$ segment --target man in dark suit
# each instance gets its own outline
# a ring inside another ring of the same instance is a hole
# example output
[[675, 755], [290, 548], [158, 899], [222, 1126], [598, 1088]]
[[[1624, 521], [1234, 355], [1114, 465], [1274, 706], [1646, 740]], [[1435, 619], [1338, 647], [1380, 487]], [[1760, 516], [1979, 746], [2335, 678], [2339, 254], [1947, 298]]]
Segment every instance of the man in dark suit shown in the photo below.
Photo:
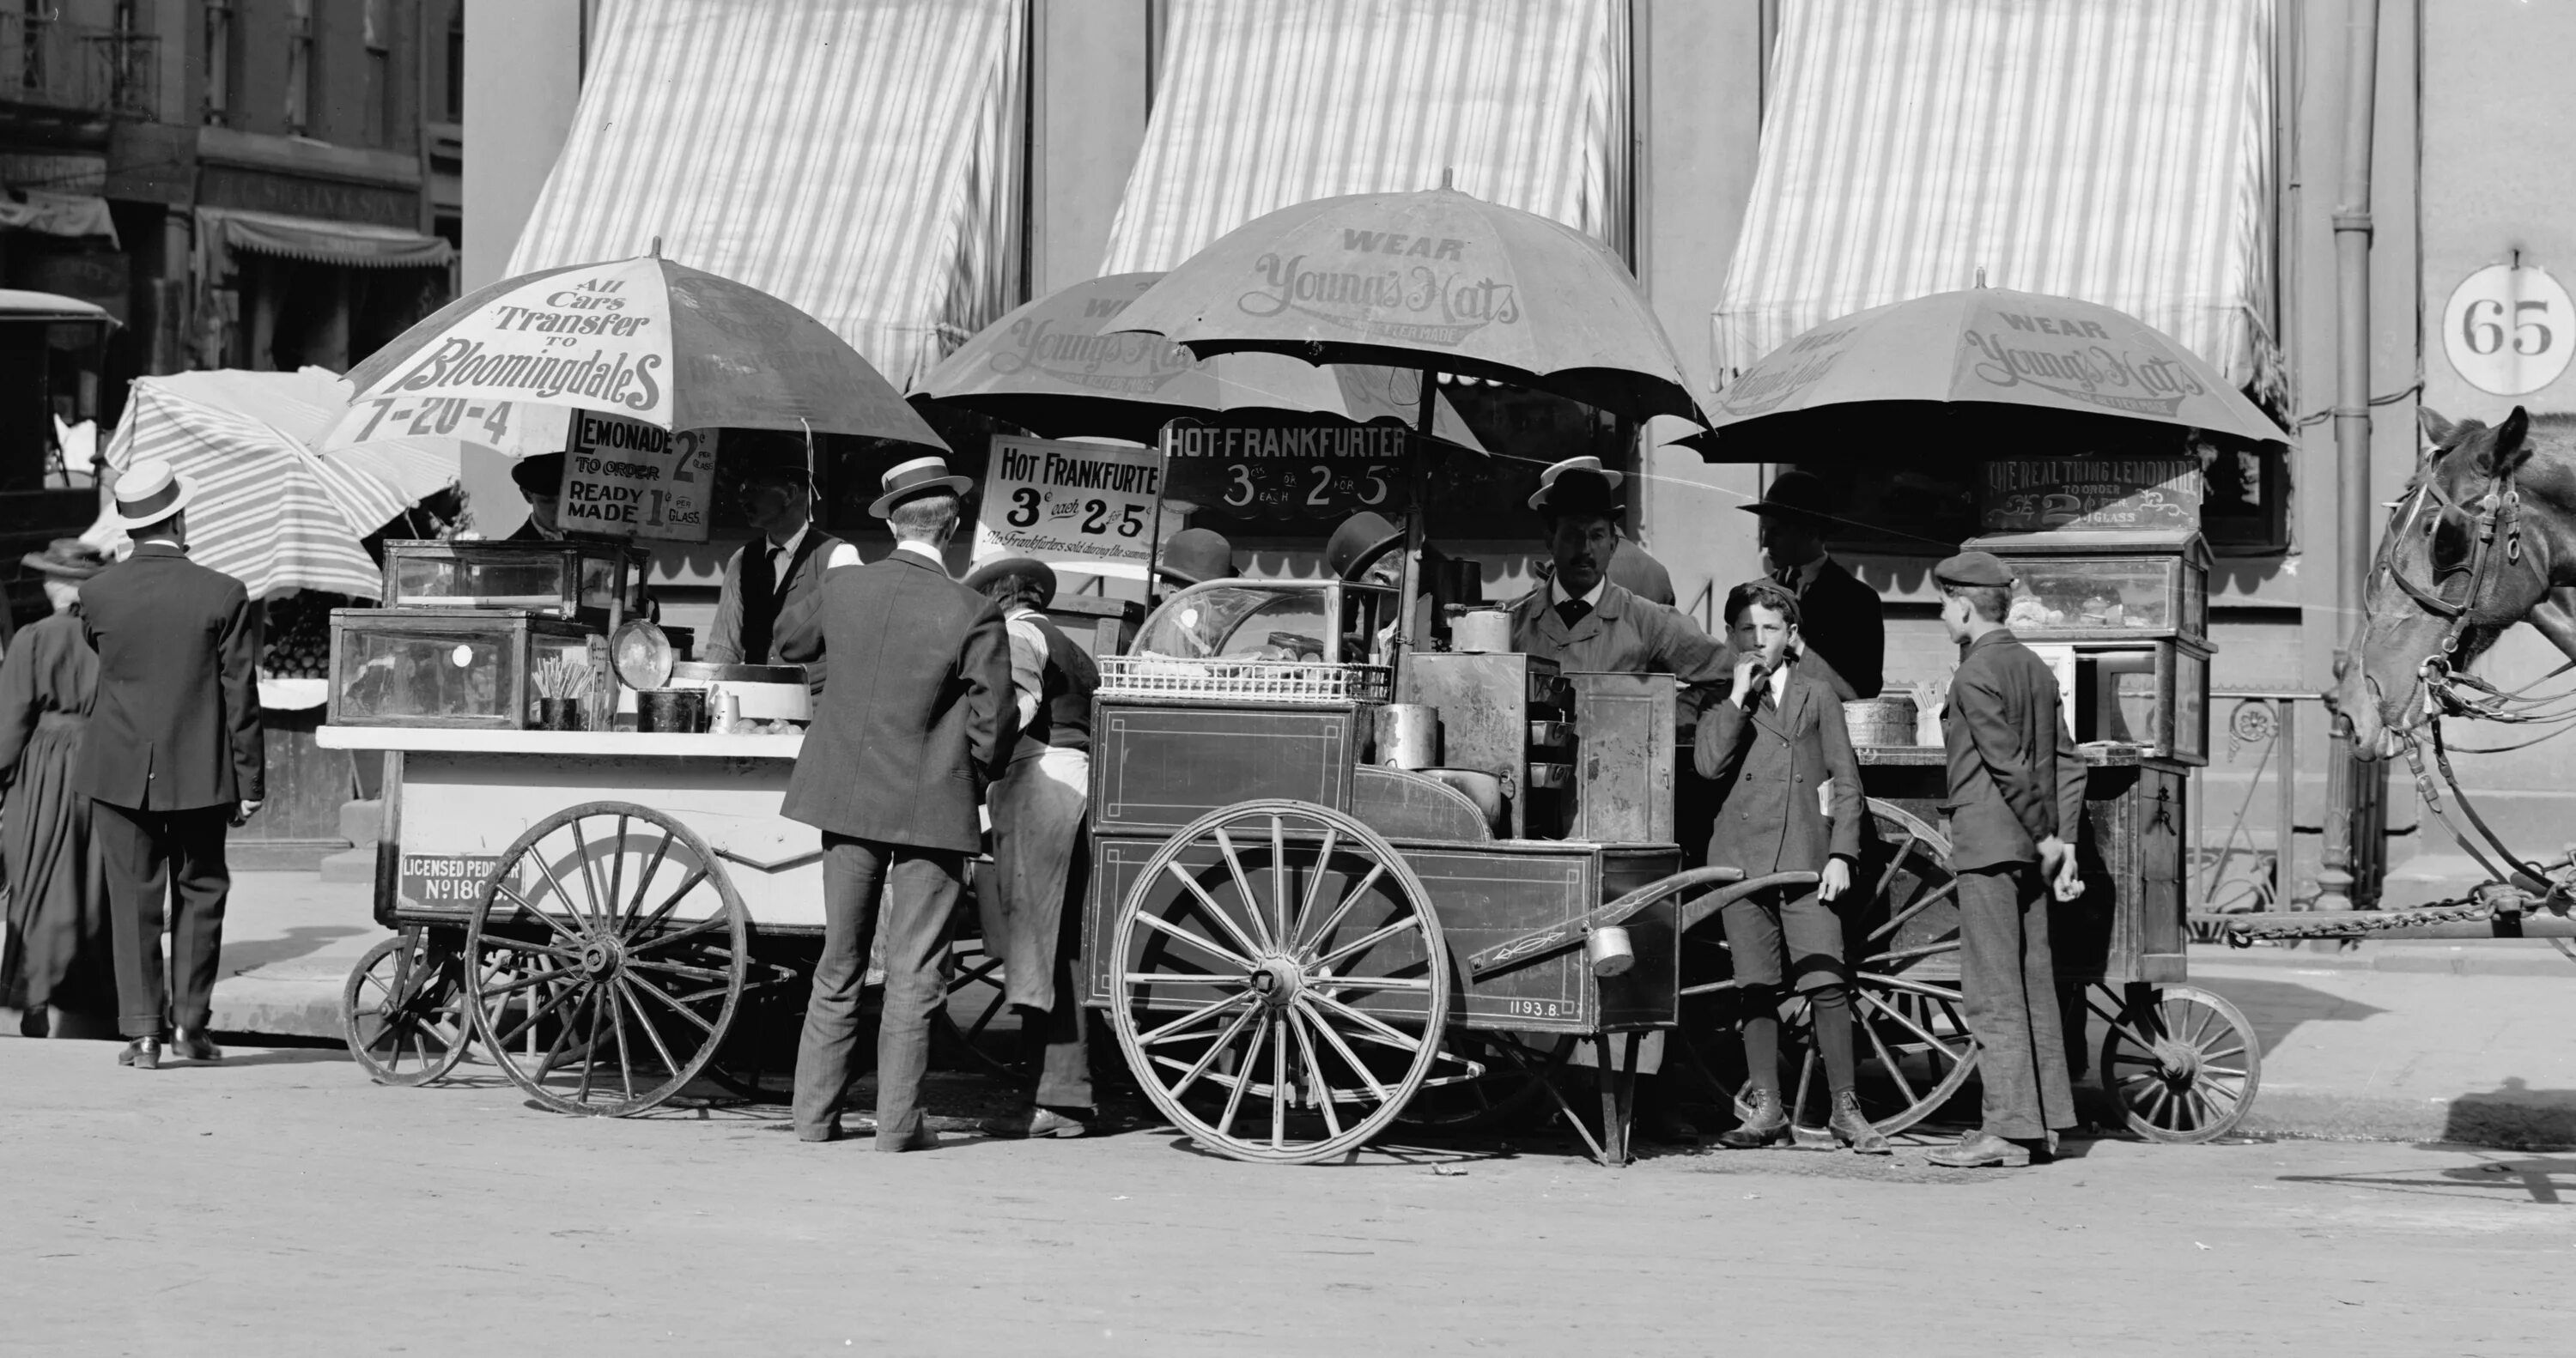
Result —
[[[860, 564], [858, 549], [812, 523], [812, 482], [802, 446], [775, 434], [738, 452], [729, 446], [726, 456], [741, 468], [741, 495], [746, 515], [759, 534], [726, 561], [718, 604], [701, 657], [714, 664], [773, 664], [783, 642], [796, 638], [800, 649], [810, 649], [808, 634], [816, 624], [825, 571]], [[818, 656], [807, 664], [809, 690], [819, 697], [826, 677], [824, 657]]]
[[1780, 1097], [1778, 999], [1785, 980], [1809, 998], [1832, 1101], [1828, 1127], [1839, 1140], [1862, 1154], [1888, 1154], [1889, 1144], [1858, 1108], [1848, 970], [1843, 961], [1843, 925], [1833, 906], [1848, 890], [1859, 853], [1862, 806], [1859, 772], [1838, 697], [1794, 655], [1799, 606], [1784, 588], [1766, 579], [1739, 585], [1727, 596], [1726, 615], [1737, 660], [1728, 697], [1705, 712], [1697, 730], [1693, 762], [1701, 775], [1714, 781], [1720, 800], [1707, 862], [1739, 868], [1748, 879], [1781, 872], [1817, 872], [1818, 887], [1774, 890], [1734, 901], [1722, 912], [1736, 979], [1746, 990], [1743, 1029], [1751, 1105], [1744, 1123], [1719, 1137], [1729, 1147], [1750, 1148], [1791, 1139], [1791, 1116]]
[[1929, 1158], [1953, 1167], [2021, 1167], [2075, 1121], [2048, 929], [2050, 899], [2070, 900], [2081, 891], [2073, 848], [2083, 810], [2086, 773], [2061, 716], [2054, 673], [2004, 625], [2013, 577], [2003, 561], [1986, 552], [1966, 552], [1947, 559], [1934, 570], [1946, 630], [1962, 650], [1942, 716], [1948, 767], [1947, 814], [1958, 900], [1964, 1018], [1981, 1047], [1982, 1126]]
[[948, 475], [942, 459], [927, 456], [889, 470], [870, 513], [888, 521], [898, 545], [885, 560], [831, 572], [823, 582], [819, 626], [809, 638], [784, 639], [784, 659], [800, 664], [830, 655], [835, 665], [784, 797], [782, 814], [823, 831], [826, 930], [797, 1057], [792, 1113], [799, 1139], [823, 1142], [839, 1136], [838, 1107], [848, 1087], [861, 987], [884, 909], [886, 983], [877, 1051], [877, 1150], [904, 1151], [936, 1144], [917, 1104], [932, 1018], [945, 1000], [942, 966], [966, 857], [981, 846], [978, 810], [987, 786], [1003, 774], [1018, 737], [1007, 630], [994, 602], [949, 578], [940, 551], [957, 526], [966, 478]]
[[1792, 469], [1775, 476], [1760, 503], [1739, 507], [1758, 516], [1764, 572], [1798, 599], [1803, 620], [1800, 632], [1806, 652], [1825, 661], [1839, 679], [1838, 696], [1845, 700], [1876, 697], [1882, 692], [1885, 636], [1882, 604], [1878, 594], [1830, 556], [1826, 548], [1834, 497], [1821, 477]]
[[[207, 1037], [229, 885], [226, 832], [255, 813], [264, 797], [264, 744], [255, 668], [260, 645], [259, 619], [240, 581], [187, 560], [185, 511], [194, 489], [165, 463], [147, 460], [127, 469], [114, 488], [118, 524], [136, 543], [131, 558], [96, 575], [82, 591], [83, 627], [100, 666], [93, 715], [73, 778], [73, 791], [93, 800], [93, 832], [106, 867], [122, 1030], [132, 1039], [119, 1061], [144, 1070], [158, 1067], [166, 1024], [175, 1056], [217, 1062], [222, 1054]], [[171, 958], [166, 987], [160, 946], [166, 902]]]
[[561, 486], [567, 461], [567, 454], [558, 452], [533, 455], [514, 462], [509, 470], [513, 482], [528, 504], [528, 518], [505, 540], [515, 542], [561, 542], [566, 537], [558, 522]]

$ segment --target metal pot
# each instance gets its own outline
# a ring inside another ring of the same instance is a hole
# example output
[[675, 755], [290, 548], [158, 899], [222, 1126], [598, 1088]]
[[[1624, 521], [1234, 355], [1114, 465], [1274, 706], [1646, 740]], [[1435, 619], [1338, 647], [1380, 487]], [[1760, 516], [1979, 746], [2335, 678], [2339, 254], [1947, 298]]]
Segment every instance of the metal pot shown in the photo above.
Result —
[[707, 693], [703, 689], [662, 688], [635, 690], [638, 714], [637, 731], [647, 733], [702, 733], [707, 725]]
[[1513, 650], [1511, 635], [1511, 613], [1499, 610], [1478, 610], [1464, 613], [1451, 626], [1451, 646], [1454, 651], [1469, 653], [1507, 653]]
[[1439, 722], [1437, 708], [1429, 704], [1395, 703], [1377, 707], [1375, 722], [1375, 759], [1378, 765], [1410, 770], [1421, 770], [1437, 763], [1439, 758]]
[[1423, 768], [1416, 771], [1438, 780], [1474, 801], [1489, 828], [1499, 829], [1503, 822], [1503, 806], [1501, 780], [1493, 774], [1480, 770], [1453, 768]]

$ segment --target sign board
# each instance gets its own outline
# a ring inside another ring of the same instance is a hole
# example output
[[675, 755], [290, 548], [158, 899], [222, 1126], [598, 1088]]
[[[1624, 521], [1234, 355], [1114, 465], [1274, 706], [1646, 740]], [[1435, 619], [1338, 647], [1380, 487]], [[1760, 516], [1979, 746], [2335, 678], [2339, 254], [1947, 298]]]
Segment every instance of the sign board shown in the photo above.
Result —
[[1410, 499], [1406, 470], [1411, 431], [1395, 424], [1316, 424], [1279, 427], [1223, 427], [1176, 420], [1164, 430], [1163, 447], [1169, 466], [1169, 498], [1242, 521], [1339, 520], [1366, 508], [1394, 518], [1404, 512]]
[[2567, 292], [2544, 268], [2498, 264], [2475, 270], [2455, 287], [2445, 308], [2441, 331], [2445, 352], [2455, 372], [2476, 389], [2499, 396], [2521, 396], [2547, 387], [2564, 373], [2576, 348], [2576, 311]]
[[2167, 458], [2109, 457], [1997, 458], [1986, 461], [1978, 493], [1983, 533], [2174, 530], [2195, 531], [2201, 527], [2202, 469], [2196, 456]]
[[717, 431], [674, 431], [586, 409], [573, 410], [557, 520], [565, 531], [592, 535], [703, 543], [708, 539]]
[[[1123, 445], [1054, 441], [1005, 436], [993, 438], [972, 557], [978, 562], [1021, 555], [1091, 575], [1144, 579], [1162, 479], [1159, 455], [1152, 449]], [[1166, 516], [1161, 528], [1166, 537], [1178, 528], [1177, 516]]]
[[401, 859], [400, 896], [406, 904], [425, 907], [461, 909], [471, 907], [478, 900], [485, 879], [500, 860], [491, 855], [404, 854]]

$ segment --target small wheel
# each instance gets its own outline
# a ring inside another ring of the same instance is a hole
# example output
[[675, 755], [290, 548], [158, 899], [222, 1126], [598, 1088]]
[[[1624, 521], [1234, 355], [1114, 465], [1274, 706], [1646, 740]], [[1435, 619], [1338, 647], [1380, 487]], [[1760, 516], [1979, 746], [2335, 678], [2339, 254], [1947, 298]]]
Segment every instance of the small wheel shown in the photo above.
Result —
[[475, 979], [470, 1010], [478, 1037], [511, 1080], [549, 1109], [587, 1115], [631, 1115], [659, 1105], [691, 1082], [713, 1058], [735, 1016], [746, 983], [750, 940], [747, 911], [719, 861], [697, 835], [658, 811], [632, 803], [598, 802], [570, 807], [531, 827], [504, 851], [486, 878], [465, 937], [465, 974]]
[[2260, 1046], [2248, 1019], [2226, 998], [2195, 987], [2176, 985], [2133, 998], [2119, 1014], [2101, 1013], [2106, 1022], [2098, 1066], [2100, 1081], [2138, 1135], [2162, 1143], [2201, 1143], [2226, 1135], [2240, 1123], [2260, 1087]]
[[[1118, 914], [1110, 947], [1112, 1024], [1132, 1072], [1160, 1112], [1203, 1146], [1243, 1160], [1308, 1163], [1348, 1154], [1388, 1127], [1439, 1065], [1454, 967], [1426, 890], [1398, 852], [1366, 825], [1328, 808], [1290, 800], [1257, 800], [1209, 812], [1174, 836], [1150, 857]], [[1481, 1074], [1466, 1059], [1452, 1056], [1450, 1069]]]
[[370, 949], [348, 975], [340, 1006], [344, 1036], [352, 1055], [375, 1082], [395, 1086], [421, 1086], [444, 1078], [460, 1060], [468, 1045], [470, 1022], [463, 1013], [459, 959], [450, 930], [407, 928]]

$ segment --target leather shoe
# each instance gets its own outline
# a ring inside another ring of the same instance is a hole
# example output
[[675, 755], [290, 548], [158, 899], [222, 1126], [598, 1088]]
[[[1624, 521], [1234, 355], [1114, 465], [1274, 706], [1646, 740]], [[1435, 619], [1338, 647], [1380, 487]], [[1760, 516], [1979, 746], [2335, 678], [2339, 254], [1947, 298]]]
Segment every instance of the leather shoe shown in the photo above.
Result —
[[1025, 1114], [989, 1120], [983, 1130], [994, 1136], [1017, 1139], [1063, 1138], [1068, 1139], [1085, 1137], [1091, 1133], [1090, 1114], [1087, 1110], [1062, 1110], [1038, 1106]]
[[2031, 1151], [2015, 1142], [1980, 1130], [1963, 1135], [1957, 1144], [1931, 1152], [1927, 1158], [1935, 1165], [1957, 1168], [2003, 1167], [2010, 1168], [2027, 1167], [2031, 1162]]
[[200, 1031], [181, 1030], [175, 1032], [170, 1042], [171, 1053], [174, 1057], [194, 1062], [219, 1063], [225, 1058], [222, 1050]]
[[1750, 1149], [1790, 1140], [1793, 1136], [1790, 1117], [1775, 1089], [1756, 1089], [1745, 1107], [1745, 1115], [1738, 1126], [1719, 1135], [1719, 1144], [1732, 1149]]
[[119, 1065], [145, 1070], [157, 1070], [160, 1064], [161, 1052], [161, 1040], [156, 1036], [130, 1040], [117, 1059]]
[[876, 1149], [881, 1152], [896, 1153], [932, 1149], [940, 1144], [937, 1134], [925, 1124], [916, 1127], [910, 1135], [897, 1139], [889, 1139], [881, 1128], [876, 1139]]
[[796, 1133], [797, 1139], [801, 1142], [818, 1144], [836, 1142], [844, 1139], [843, 1129], [837, 1122], [817, 1129], [797, 1128]]
[[1860, 1155], [1886, 1155], [1892, 1153], [1892, 1147], [1887, 1137], [1877, 1130], [1858, 1106], [1855, 1094], [1849, 1091], [1835, 1093], [1828, 1128], [1837, 1141]]

